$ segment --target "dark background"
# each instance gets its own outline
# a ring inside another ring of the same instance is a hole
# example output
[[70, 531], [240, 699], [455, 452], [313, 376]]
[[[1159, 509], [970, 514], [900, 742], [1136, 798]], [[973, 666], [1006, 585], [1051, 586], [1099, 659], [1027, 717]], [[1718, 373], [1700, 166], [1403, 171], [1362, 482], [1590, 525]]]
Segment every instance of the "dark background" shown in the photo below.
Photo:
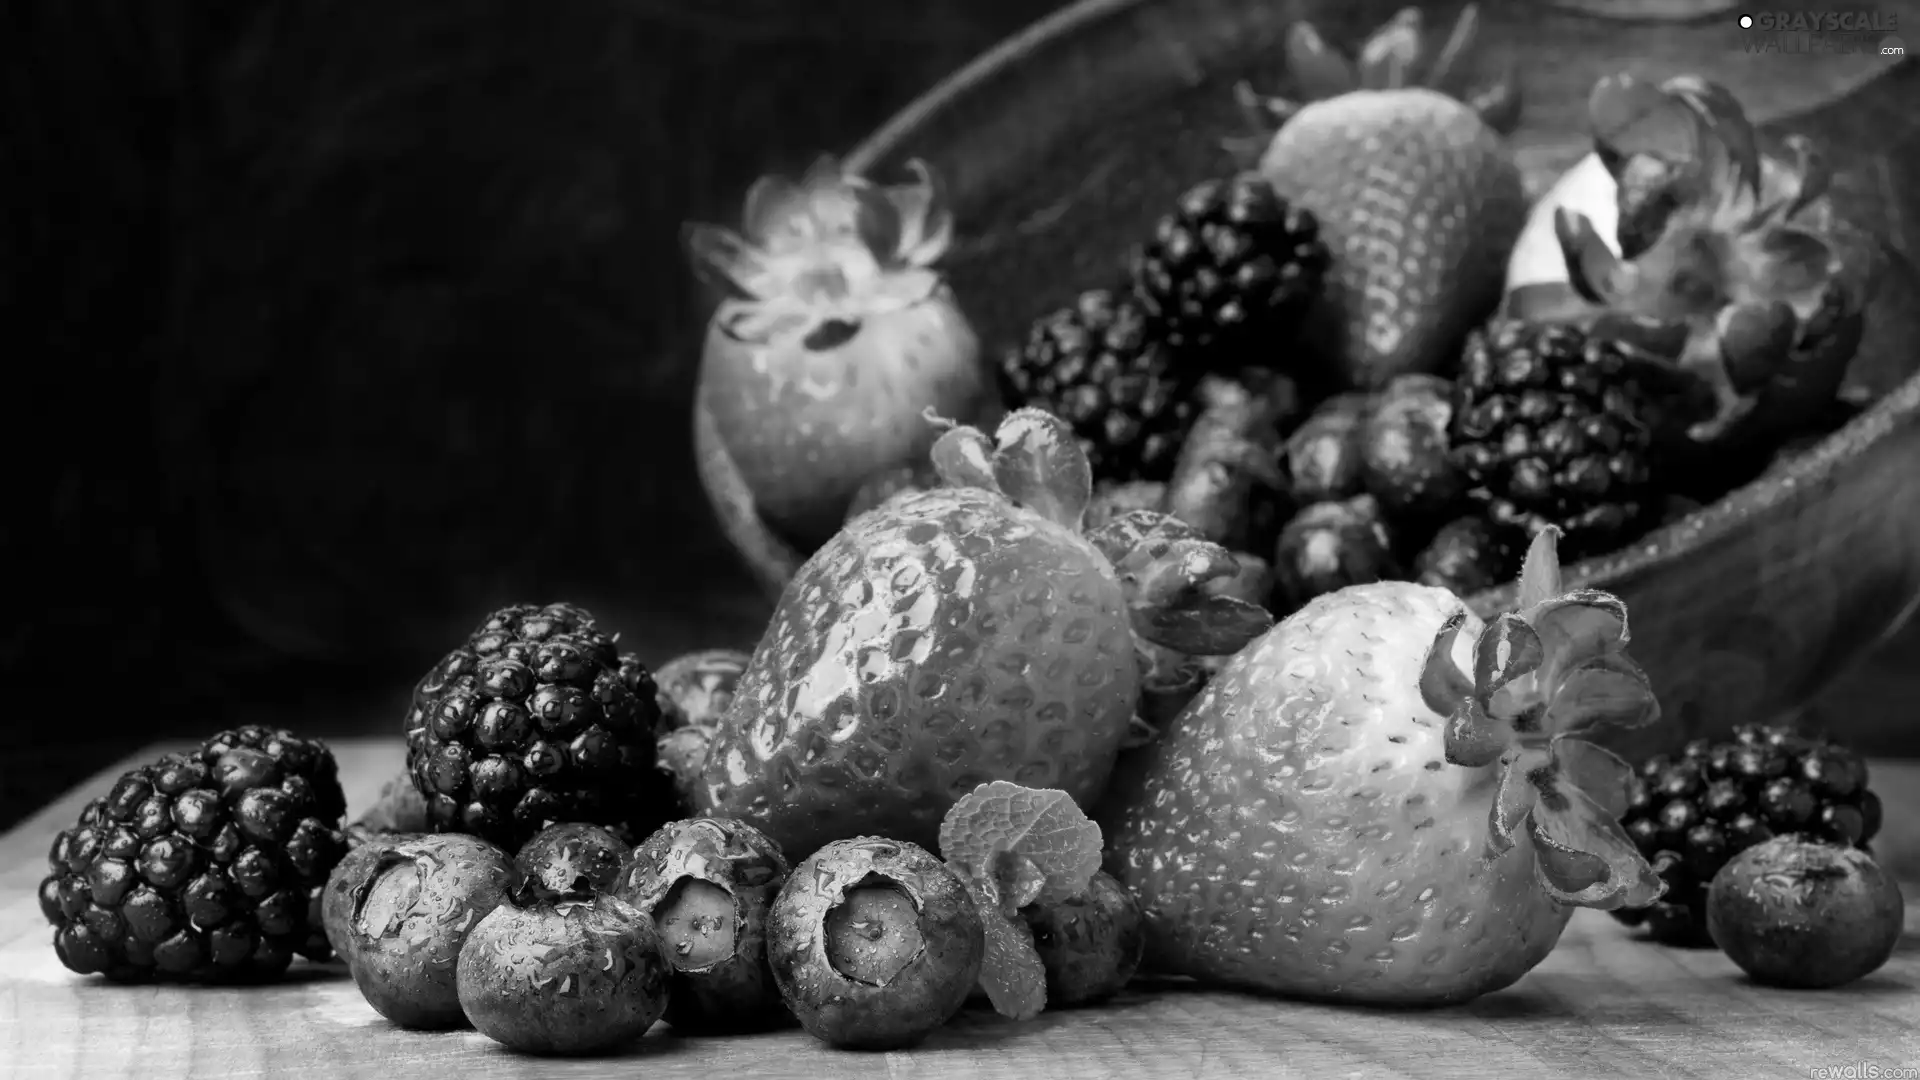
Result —
[[[592, 606], [650, 661], [698, 646], [752, 644], [766, 609], [719, 539], [692, 475], [687, 422], [699, 312], [676, 236], [685, 218], [731, 220], [752, 177], [847, 147], [920, 90], [1053, 5], [1047, 0], [565, 0], [281, 0], [0, 0], [0, 303], [4, 303], [11, 507], [0, 533], [8, 616], [0, 631], [5, 680], [0, 827], [138, 745], [245, 722], [284, 723], [318, 735], [396, 730], [406, 686], [493, 605], [569, 598]], [[1887, 659], [1837, 692], [1827, 708], [1911, 716], [1914, 704], [1890, 679], [1912, 665]]]

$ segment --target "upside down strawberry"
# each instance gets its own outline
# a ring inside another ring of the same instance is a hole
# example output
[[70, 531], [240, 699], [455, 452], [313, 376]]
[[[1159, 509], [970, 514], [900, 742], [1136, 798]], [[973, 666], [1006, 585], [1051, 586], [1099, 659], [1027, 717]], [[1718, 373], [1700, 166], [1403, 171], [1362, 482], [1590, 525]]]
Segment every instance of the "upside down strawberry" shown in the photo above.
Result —
[[920, 418], [927, 407], [964, 420], [997, 403], [996, 386], [980, 356], [978, 338], [935, 265], [952, 240], [952, 218], [932, 171], [916, 163], [912, 182], [890, 186], [849, 174], [826, 158], [797, 182], [769, 176], [749, 192], [742, 230], [696, 224], [686, 240], [697, 270], [727, 291], [709, 325], [701, 363], [696, 432], [703, 479], [731, 530], [740, 531], [730, 490], [743, 486], [753, 514], [803, 557], [836, 532], [856, 491], [873, 473], [923, 458], [935, 435]]
[[1560, 589], [1554, 530], [1540, 533], [1523, 569], [1519, 611], [1484, 625], [1447, 590], [1397, 581], [1353, 586], [1315, 600], [1235, 657], [1150, 749], [1145, 782], [1132, 792], [1113, 837], [1109, 868], [1140, 897], [1147, 912], [1149, 963], [1215, 983], [1305, 998], [1387, 1004], [1439, 1004], [1462, 1001], [1512, 984], [1548, 954], [1576, 906], [1607, 908], [1650, 902], [1663, 886], [1615, 819], [1625, 809], [1632, 770], [1609, 752], [1580, 738], [1605, 724], [1639, 725], [1658, 716], [1646, 679], [1625, 653], [1625, 608], [1611, 595]]
[[932, 455], [944, 486], [895, 499], [855, 519], [799, 570], [740, 681], [727, 719], [718, 725], [693, 797], [701, 814], [742, 818], [795, 854], [868, 832], [932, 847], [948, 807], [981, 783], [999, 779], [1062, 790], [1089, 805], [1105, 785], [1140, 698], [1135, 635], [1187, 654], [1228, 654], [1266, 630], [1272, 619], [1256, 605], [1212, 594], [1203, 586], [1236, 570], [1233, 557], [1172, 518], [1137, 510], [1084, 535], [1081, 526], [1091, 489], [1090, 466], [1064, 422], [1037, 410], [1021, 409], [1001, 423], [994, 438], [967, 426], [941, 434]]

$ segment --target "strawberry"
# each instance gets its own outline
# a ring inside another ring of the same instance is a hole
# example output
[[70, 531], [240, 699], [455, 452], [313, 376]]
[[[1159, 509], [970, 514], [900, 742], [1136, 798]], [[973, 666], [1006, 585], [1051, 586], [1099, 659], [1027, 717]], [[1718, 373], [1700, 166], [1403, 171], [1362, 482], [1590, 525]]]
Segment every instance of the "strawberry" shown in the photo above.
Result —
[[724, 519], [742, 512], [734, 501], [745, 498], [763, 526], [803, 557], [836, 532], [857, 489], [872, 474], [925, 457], [936, 433], [920, 419], [925, 408], [965, 419], [998, 398], [993, 377], [981, 359], [978, 337], [934, 265], [951, 243], [953, 221], [931, 169], [914, 162], [912, 182], [890, 187], [844, 173], [832, 159], [824, 159], [798, 181], [765, 177], [747, 195], [743, 229], [694, 224], [686, 239], [696, 270], [726, 293], [709, 322], [701, 364], [695, 421], [704, 481]]
[[1519, 610], [1485, 625], [1446, 589], [1401, 582], [1360, 584], [1319, 597], [1234, 658], [1146, 753], [1145, 778], [1118, 813], [1109, 870], [1138, 894], [1147, 912], [1150, 962], [1167, 971], [1258, 991], [1317, 999], [1386, 1004], [1442, 1004], [1462, 1001], [1512, 984], [1550, 952], [1574, 908], [1646, 904], [1664, 887], [1617, 822], [1629, 799], [1632, 771], [1611, 753], [1581, 738], [1602, 726], [1650, 723], [1659, 713], [1644, 676], [1622, 650], [1628, 634], [1624, 607], [1612, 596], [1592, 591], [1561, 592], [1553, 528], [1538, 535], [1522, 572]]
[[1067, 424], [1039, 410], [1010, 413], [991, 438], [977, 428], [953, 426], [931, 451], [942, 487], [897, 497], [855, 519], [804, 564], [790, 583], [740, 682], [725, 722], [718, 724], [693, 796], [699, 813], [745, 819], [797, 856], [835, 840], [871, 833], [932, 847], [947, 809], [979, 784], [1000, 779], [1061, 790], [1087, 804], [1104, 788], [1139, 701], [1135, 636], [1189, 654], [1230, 653], [1268, 629], [1272, 618], [1258, 606], [1212, 593], [1205, 586], [1238, 570], [1231, 556], [1171, 517], [1135, 510], [1088, 534], [1080, 529], [1091, 490], [1090, 466]]
[[1314, 324], [1341, 377], [1354, 388], [1378, 388], [1398, 374], [1438, 372], [1452, 360], [1466, 334], [1500, 301], [1506, 259], [1525, 222], [1526, 204], [1521, 175], [1502, 138], [1519, 120], [1519, 97], [1511, 74], [1461, 99], [1462, 64], [1478, 25], [1475, 7], [1467, 6], [1438, 54], [1429, 56], [1419, 10], [1409, 7], [1373, 33], [1352, 61], [1334, 52], [1309, 22], [1294, 23], [1286, 43], [1289, 69], [1305, 103], [1258, 97], [1243, 83], [1237, 91], [1257, 126], [1278, 132], [1258, 138], [1260, 170], [1283, 196], [1315, 214], [1334, 260]]
[[1655, 85], [1624, 75], [1602, 79], [1593, 89], [1588, 110], [1598, 158], [1616, 183], [1613, 237], [1575, 208], [1559, 208], [1554, 222], [1571, 290], [1587, 303], [1569, 314], [1634, 330], [1643, 340], [1664, 338], [1682, 367], [1711, 386], [1719, 407], [1692, 431], [1695, 440], [1718, 450], [1759, 447], [1769, 452], [1785, 439], [1814, 427], [1830, 411], [1862, 338], [1865, 306], [1872, 297], [1880, 268], [1874, 247], [1837, 216], [1829, 194], [1829, 167], [1810, 139], [1794, 134], [1767, 153], [1739, 102], [1721, 86], [1687, 75]]

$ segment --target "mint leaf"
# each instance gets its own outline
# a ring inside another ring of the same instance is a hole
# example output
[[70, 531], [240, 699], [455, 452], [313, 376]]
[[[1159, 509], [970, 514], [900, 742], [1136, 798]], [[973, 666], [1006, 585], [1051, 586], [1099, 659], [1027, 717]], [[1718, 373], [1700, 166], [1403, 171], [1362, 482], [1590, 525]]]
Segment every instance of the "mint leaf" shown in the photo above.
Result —
[[1028, 900], [1060, 902], [1082, 894], [1101, 862], [1102, 836], [1099, 826], [1089, 819], [1066, 792], [1054, 789], [1032, 789], [1005, 781], [992, 781], [976, 788], [950, 808], [941, 826], [939, 841], [942, 857], [969, 880], [978, 879], [999, 885], [994, 879], [1010, 864], [1016, 868], [1015, 878], [1021, 878], [1017, 863], [1007, 863], [1005, 855], [1020, 856], [1032, 864], [1043, 884]]
[[1029, 857], [1013, 851], [999, 851], [992, 857], [991, 880], [1000, 899], [1002, 911], [1010, 916], [1037, 900], [1045, 889], [1047, 880], [1043, 870]]
[[1031, 929], [1023, 919], [1002, 909], [1005, 901], [991, 881], [955, 867], [974, 899], [985, 929], [985, 953], [979, 981], [998, 1013], [1013, 1020], [1031, 1019], [1045, 1009], [1046, 1002], [1045, 969], [1036, 949]]

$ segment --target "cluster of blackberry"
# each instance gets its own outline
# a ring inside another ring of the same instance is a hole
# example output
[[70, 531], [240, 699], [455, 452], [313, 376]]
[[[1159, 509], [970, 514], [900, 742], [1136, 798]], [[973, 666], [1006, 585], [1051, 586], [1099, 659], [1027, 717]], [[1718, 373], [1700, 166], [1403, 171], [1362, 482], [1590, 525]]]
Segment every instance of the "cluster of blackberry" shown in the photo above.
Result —
[[[1314, 394], [1340, 383], [1295, 349], [1331, 264], [1316, 219], [1251, 173], [1201, 183], [1186, 194], [1131, 257], [1123, 284], [1089, 291], [1034, 321], [1025, 339], [1003, 353], [999, 374], [1009, 405], [1041, 407], [1071, 424], [1093, 464], [1096, 488], [1131, 504], [1154, 505], [1198, 523], [1251, 515], [1265, 524], [1209, 538], [1240, 543], [1271, 571], [1267, 600], [1282, 615], [1324, 592], [1357, 582], [1408, 576], [1468, 595], [1511, 578], [1531, 533], [1548, 524], [1561, 528], [1563, 554], [1576, 559], [1615, 549], [1657, 524], [1674, 508], [1663, 481], [1669, 436], [1693, 417], [1701, 403], [1667, 366], [1572, 325], [1497, 319], [1468, 340], [1455, 378], [1404, 374], [1367, 393]], [[1221, 461], [1192, 445], [1210, 407], [1207, 382], [1223, 376], [1268, 392], [1279, 379], [1285, 399], [1242, 433], [1260, 462]], [[1184, 475], [1212, 466], [1242, 467], [1262, 478], [1258, 483], [1221, 484], [1211, 497], [1249, 502], [1249, 507], [1206, 508], [1178, 490]]]

